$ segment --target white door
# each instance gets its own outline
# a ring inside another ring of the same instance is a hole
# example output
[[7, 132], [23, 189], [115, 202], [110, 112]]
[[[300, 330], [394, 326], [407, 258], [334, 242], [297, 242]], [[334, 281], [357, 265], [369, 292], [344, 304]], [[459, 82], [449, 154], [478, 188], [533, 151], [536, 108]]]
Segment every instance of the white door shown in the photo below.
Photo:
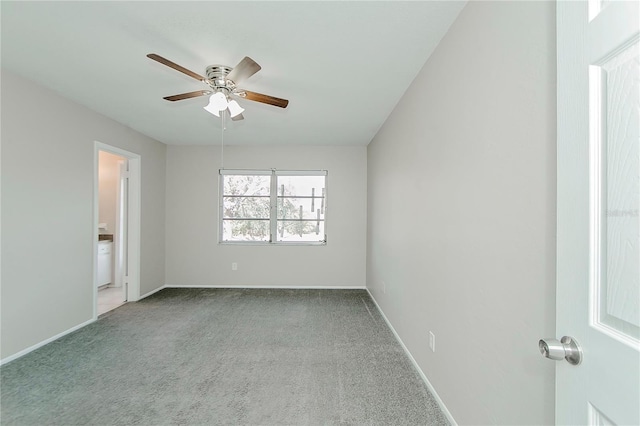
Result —
[[128, 237], [127, 233], [128, 207], [127, 203], [128, 199], [128, 177], [129, 173], [128, 168], [128, 160], [123, 158], [118, 164], [119, 181], [118, 182], [116, 213], [116, 234], [115, 259], [115, 286], [121, 288], [123, 301], [127, 301], [127, 289], [128, 285], [127, 264], [127, 247]]
[[639, 31], [640, 10], [638, 1], [595, 0], [587, 2], [558, 1], [557, 5], [558, 115], [557, 336], [572, 336], [583, 348], [583, 360], [577, 367], [561, 360], [556, 369], [556, 424], [640, 425], [640, 254], [639, 248], [640, 170], [639, 125], [640, 98]]

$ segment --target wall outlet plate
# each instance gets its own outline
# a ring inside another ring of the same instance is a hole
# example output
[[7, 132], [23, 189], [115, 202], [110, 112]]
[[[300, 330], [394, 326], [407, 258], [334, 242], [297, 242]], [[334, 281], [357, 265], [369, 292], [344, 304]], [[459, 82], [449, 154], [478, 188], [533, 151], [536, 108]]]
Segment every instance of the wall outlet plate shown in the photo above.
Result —
[[434, 351], [435, 353], [435, 337], [434, 333], [430, 331], [429, 334], [429, 346], [433, 353]]
[[236, 262], [232, 262], [231, 267], [232, 270], [234, 271], [238, 270], [238, 263]]

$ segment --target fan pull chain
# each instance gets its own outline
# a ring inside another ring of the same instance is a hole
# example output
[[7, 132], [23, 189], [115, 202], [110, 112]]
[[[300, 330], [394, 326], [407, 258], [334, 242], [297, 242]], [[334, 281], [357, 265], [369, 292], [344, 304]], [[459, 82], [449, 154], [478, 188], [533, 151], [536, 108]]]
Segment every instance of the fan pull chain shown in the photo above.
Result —
[[225, 121], [224, 119], [225, 115], [225, 111], [221, 111], [220, 115], [221, 119], [221, 161], [220, 159], [221, 165], [221, 169], [224, 169], [224, 141]]

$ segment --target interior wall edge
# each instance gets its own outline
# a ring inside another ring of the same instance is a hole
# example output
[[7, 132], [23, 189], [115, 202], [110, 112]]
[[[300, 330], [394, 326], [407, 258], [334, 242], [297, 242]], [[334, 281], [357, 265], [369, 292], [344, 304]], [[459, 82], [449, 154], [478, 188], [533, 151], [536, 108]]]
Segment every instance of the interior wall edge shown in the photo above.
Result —
[[[141, 177], [141, 213], [140, 286], [141, 294], [150, 291], [165, 283], [164, 269], [155, 267], [165, 260], [165, 222], [164, 209], [166, 158], [166, 145], [41, 86], [34, 82], [2, 69], [2, 164], [2, 246], [1, 331], [0, 358], [7, 360], [59, 336], [86, 322], [95, 320], [94, 273], [96, 228], [95, 211], [96, 141], [140, 155], [143, 162]], [[39, 117], [37, 125], [32, 124], [34, 115]]]
[[[366, 256], [366, 147], [355, 146], [343, 147], [309, 146], [284, 147], [280, 146], [231, 146], [223, 148], [212, 146], [167, 146], [166, 234], [166, 283], [185, 285], [241, 286], [249, 285], [281, 287], [312, 286], [365, 286]], [[254, 244], [219, 244], [220, 221], [219, 186], [219, 170], [223, 163], [225, 169], [266, 170], [270, 169], [291, 170], [328, 170], [326, 231], [328, 243], [323, 245]]]
[[167, 285], [162, 285], [155, 289], [148, 292], [143, 295], [141, 295], [137, 301], [139, 301], [152, 295], [168, 287]]
[[431, 383], [428, 378], [415, 359], [401, 338], [369, 289], [370, 288], [366, 288], [367, 292], [389, 328], [410, 360], [412, 364], [427, 387], [445, 416], [452, 426], [457, 426], [458, 424], [451, 413], [448, 409], [443, 401], [438, 394], [435, 388]]
[[374, 139], [368, 146], [367, 286], [459, 424], [553, 424], [555, 401], [555, 365], [542, 359], [535, 344], [541, 336], [555, 334], [556, 300], [556, 68], [555, 3], [550, 1], [530, 2], [469, 1]]
[[309, 290], [317, 289], [322, 290], [326, 289], [331, 290], [367, 290], [366, 286], [291, 286], [262, 285], [166, 285], [162, 288], [185, 289], [193, 288], [214, 289], [281, 289], [298, 290], [311, 289]]
[[75, 326], [58, 334], [44, 340], [7, 357], [1, 360], [0, 361], [0, 366], [4, 365], [29, 353], [43, 346], [61, 338], [86, 326], [96, 321], [97, 319], [93, 318], [89, 320]]

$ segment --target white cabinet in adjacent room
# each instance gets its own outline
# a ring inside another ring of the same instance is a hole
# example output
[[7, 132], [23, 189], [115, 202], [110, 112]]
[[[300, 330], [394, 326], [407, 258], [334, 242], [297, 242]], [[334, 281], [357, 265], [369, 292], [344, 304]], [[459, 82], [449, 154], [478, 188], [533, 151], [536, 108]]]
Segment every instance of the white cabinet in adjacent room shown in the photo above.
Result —
[[112, 241], [99, 241], [98, 244], [97, 267], [97, 285], [100, 286], [111, 283], [112, 281], [112, 258], [111, 254], [112, 246]]

